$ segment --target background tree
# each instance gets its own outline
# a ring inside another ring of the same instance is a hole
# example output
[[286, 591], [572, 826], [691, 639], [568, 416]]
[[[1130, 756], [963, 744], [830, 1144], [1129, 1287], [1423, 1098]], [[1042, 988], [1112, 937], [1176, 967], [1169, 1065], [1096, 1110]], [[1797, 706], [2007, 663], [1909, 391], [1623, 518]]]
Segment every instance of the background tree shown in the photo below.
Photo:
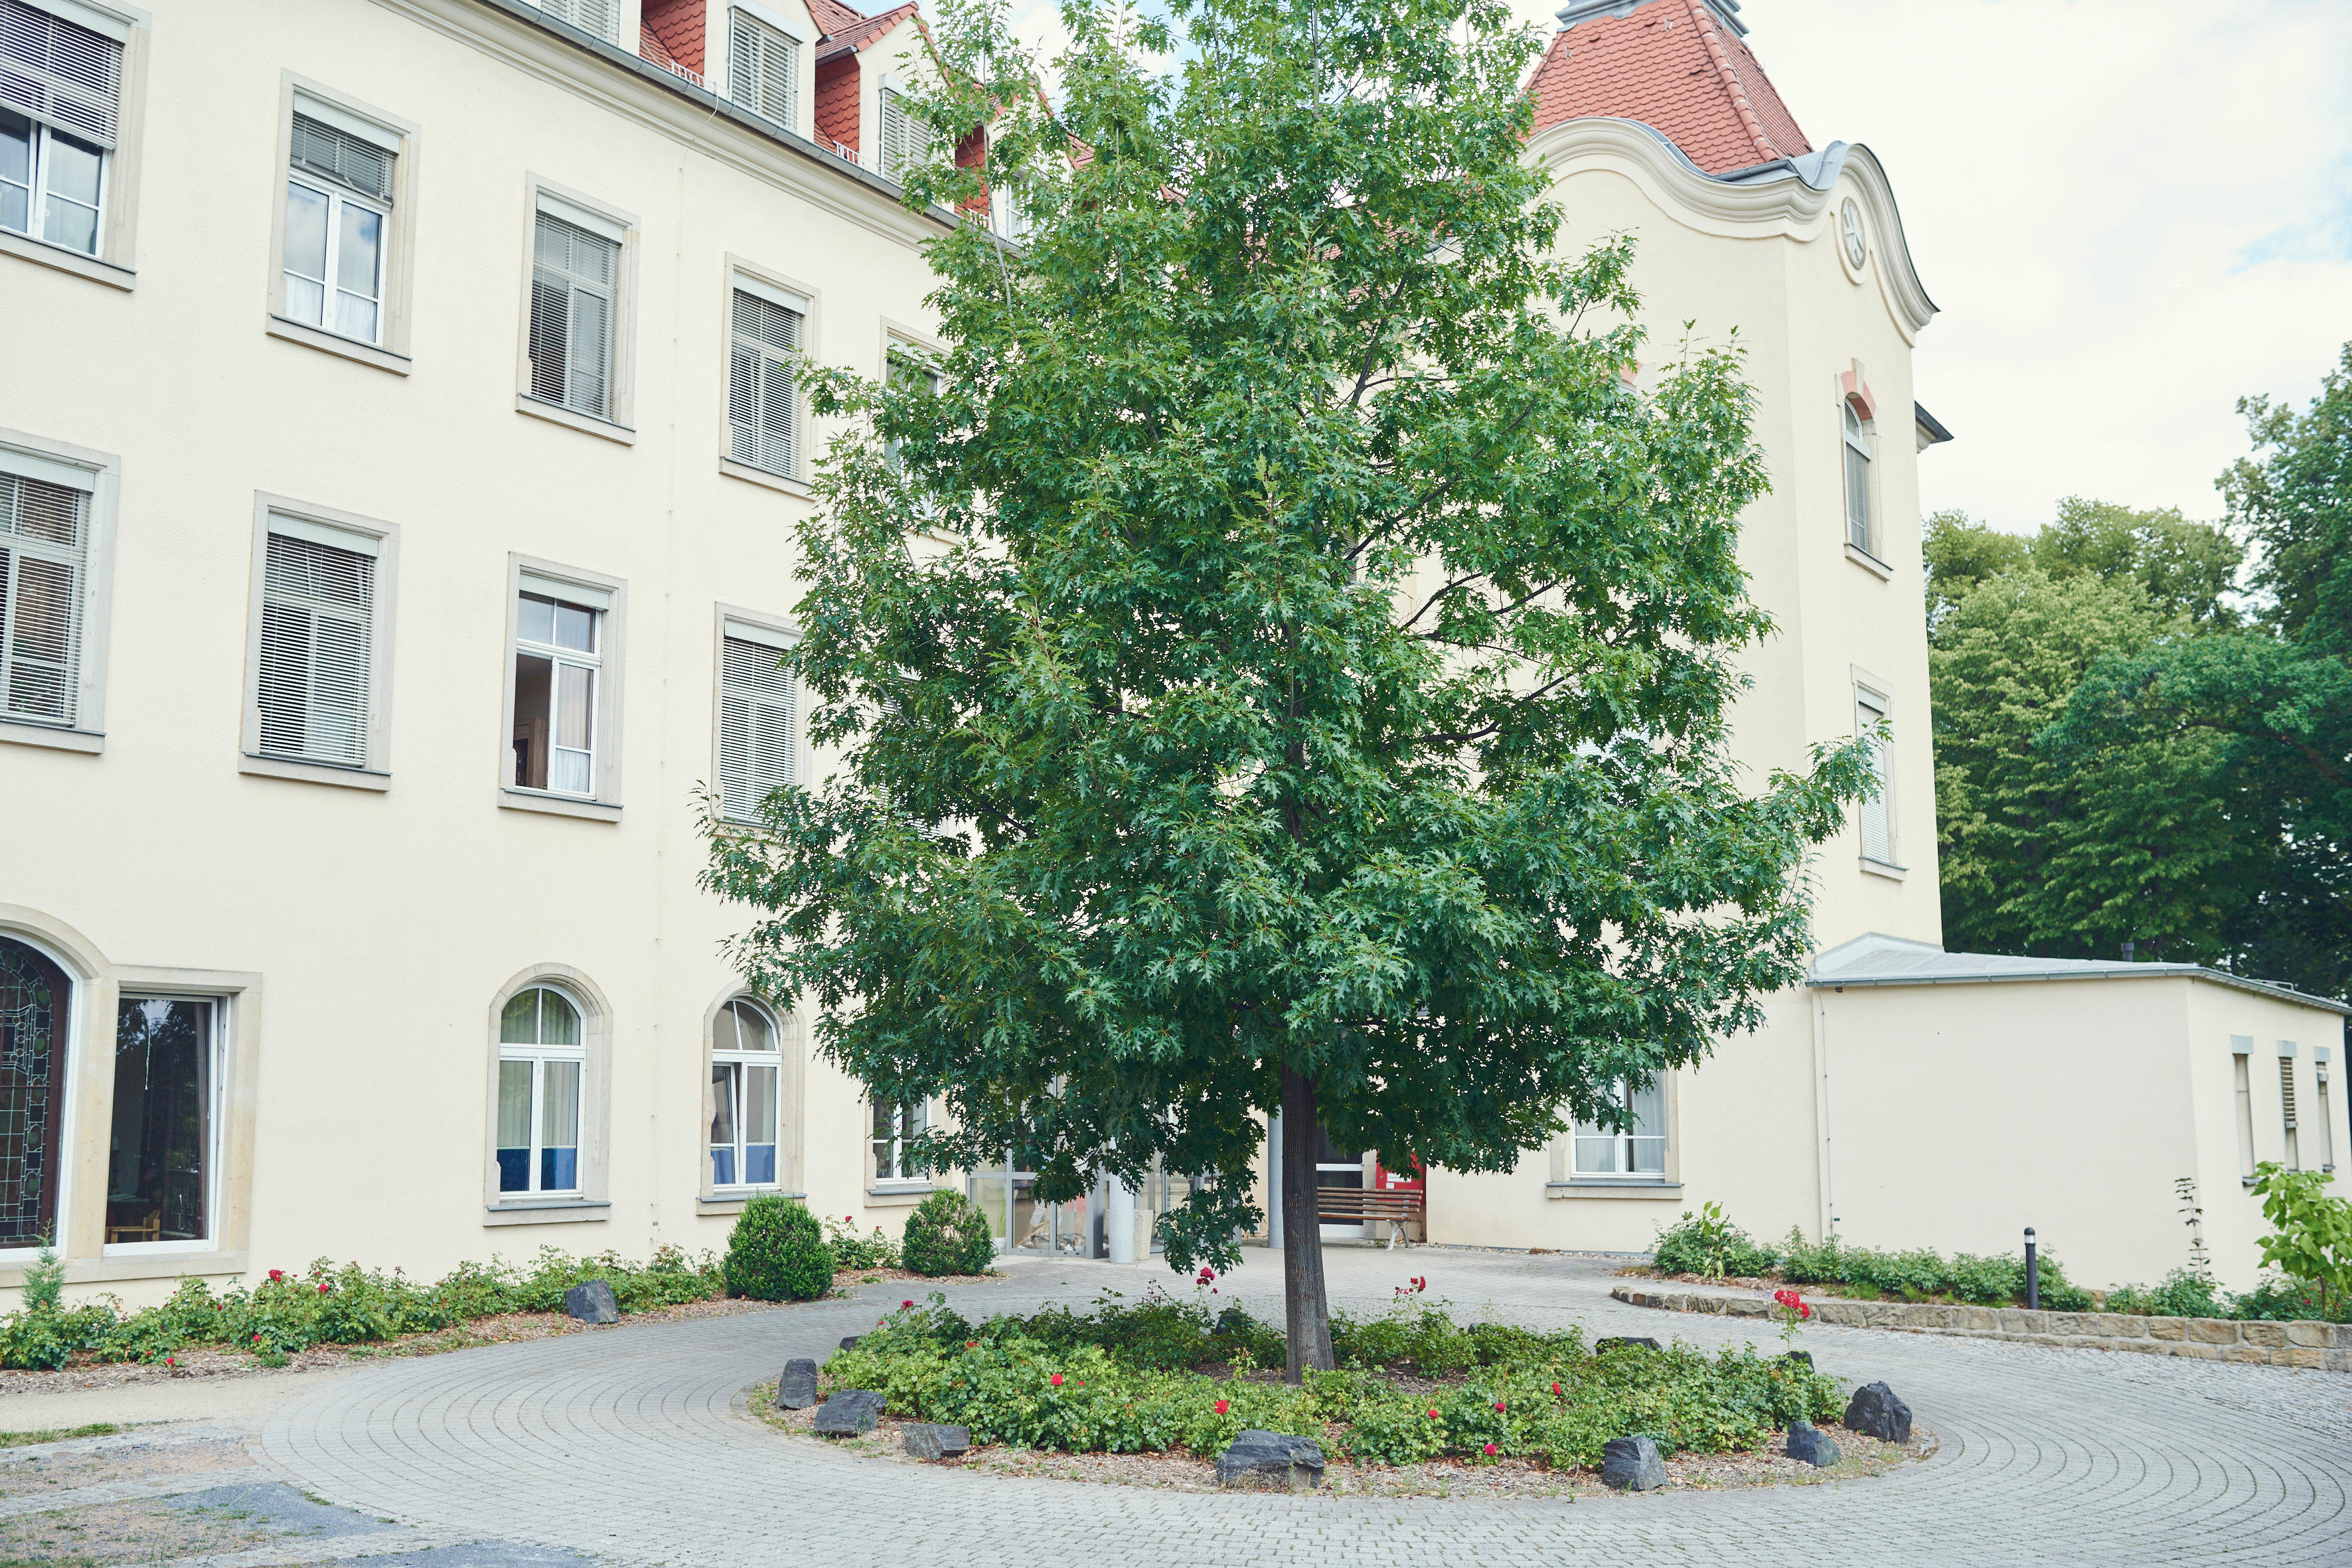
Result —
[[[1687, 1064], [1759, 1019], [1759, 998], [1799, 980], [1808, 944], [1801, 861], [1864, 786], [1858, 746], [1819, 752], [1805, 776], [1736, 777], [1724, 736], [1738, 649], [1768, 630], [1735, 561], [1738, 512], [1765, 485], [1732, 353], [1643, 357], [1623, 242], [1559, 263], [1541, 174], [1521, 163], [1532, 40], [1488, 0], [1202, 0], [1180, 8], [1190, 49], [1175, 80], [1137, 66], [1171, 39], [1126, 14], [1073, 9], [1055, 111], [996, 8], [950, 9], [937, 34], [947, 85], [920, 108], [946, 146], [989, 121], [985, 175], [1028, 222], [1017, 247], [970, 224], [929, 243], [944, 342], [938, 383], [812, 372], [818, 410], [859, 422], [821, 464], [818, 513], [801, 529], [803, 639], [789, 661], [813, 698], [810, 738], [845, 755], [821, 787], [778, 791], [756, 834], [715, 827], [709, 885], [763, 911], [732, 950], [754, 984], [819, 1004], [821, 1048], [884, 1101], [943, 1097], [950, 1114], [916, 1150], [936, 1170], [1016, 1161], [1048, 1202], [1077, 1195], [1104, 1170], [1137, 1184], [1155, 1159], [1203, 1183], [1161, 1226], [1171, 1265], [1233, 1259], [1266, 1119], [1281, 1114], [1289, 1373], [1331, 1363], [1314, 1179], [1318, 1129], [1387, 1163], [1504, 1171], [1580, 1117], [1622, 1126], [1610, 1085]], [[971, 203], [982, 171], [940, 161], [909, 177], [910, 200]]]

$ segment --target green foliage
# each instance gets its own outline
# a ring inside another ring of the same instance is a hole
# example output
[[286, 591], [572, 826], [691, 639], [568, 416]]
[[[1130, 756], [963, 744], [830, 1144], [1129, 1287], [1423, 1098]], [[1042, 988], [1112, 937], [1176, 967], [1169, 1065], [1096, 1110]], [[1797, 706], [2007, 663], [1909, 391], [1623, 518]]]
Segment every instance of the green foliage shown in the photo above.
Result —
[[[1899, 1300], [1921, 1300], [1941, 1297], [1981, 1305], [2023, 1306], [2026, 1277], [2021, 1254], [2004, 1256], [1956, 1255], [1948, 1260], [1929, 1247], [1892, 1251], [1844, 1245], [1835, 1236], [1813, 1244], [1793, 1226], [1785, 1243], [1780, 1276], [1792, 1284], [1831, 1284]], [[2039, 1302], [2045, 1310], [2086, 1311], [2093, 1304], [2092, 1292], [2067, 1280], [2058, 1258], [2045, 1251], [2038, 1255]]]
[[2225, 1303], [2211, 1280], [2189, 1268], [2171, 1270], [2160, 1285], [2151, 1289], [2132, 1285], [2120, 1286], [2107, 1292], [2103, 1309], [2108, 1312], [2145, 1315], [2216, 1318], [2230, 1315]]
[[0, 1366], [56, 1368], [79, 1352], [104, 1361], [155, 1362], [194, 1346], [244, 1350], [272, 1365], [317, 1344], [375, 1342], [502, 1313], [561, 1311], [565, 1289], [591, 1279], [605, 1279], [625, 1312], [717, 1297], [724, 1289], [717, 1263], [708, 1256], [693, 1260], [675, 1247], [662, 1247], [644, 1265], [630, 1264], [613, 1253], [574, 1258], [548, 1246], [524, 1268], [500, 1262], [462, 1264], [435, 1285], [417, 1284], [395, 1270], [389, 1274], [317, 1258], [302, 1274], [270, 1269], [260, 1280], [216, 1294], [202, 1279], [184, 1279], [165, 1302], [126, 1313], [113, 1298], [101, 1298], [71, 1310], [38, 1305], [0, 1320]]
[[2227, 1311], [2217, 1315], [2249, 1321], [2319, 1321], [2352, 1323], [2352, 1298], [2330, 1292], [2313, 1282], [2285, 1279], [2265, 1274], [2252, 1291], [2231, 1295]]
[[833, 1257], [835, 1269], [895, 1268], [901, 1267], [900, 1243], [887, 1237], [878, 1225], [868, 1235], [861, 1236], [852, 1228], [849, 1215], [838, 1223], [828, 1217], [824, 1222], [825, 1243]]
[[2077, 496], [2059, 501], [2054, 521], [2032, 536], [2002, 531], [1950, 510], [1931, 515], [1923, 529], [1930, 631], [1939, 634], [1950, 611], [1974, 589], [1991, 580], [2032, 569], [2054, 581], [2087, 577], [2112, 584], [2136, 584], [2157, 614], [2202, 626], [2234, 625], [2238, 614], [2229, 601], [2245, 551], [2221, 526], [2186, 520], [2177, 508], [2139, 510]]
[[[932, 1305], [902, 1310], [824, 1364], [826, 1386], [879, 1391], [892, 1414], [968, 1426], [976, 1442], [1077, 1451], [1127, 1452], [1181, 1447], [1217, 1454], [1245, 1426], [1329, 1439], [1328, 1425], [1340, 1425], [1339, 1448], [1361, 1463], [1410, 1464], [1439, 1456], [1540, 1455], [1556, 1468], [1597, 1466], [1606, 1440], [1633, 1432], [1653, 1436], [1667, 1453], [1753, 1448], [1793, 1418], [1832, 1422], [1843, 1406], [1840, 1384], [1801, 1365], [1730, 1349], [1711, 1359], [1680, 1344], [1662, 1354], [1589, 1354], [1577, 1330], [1552, 1336], [1498, 1323], [1459, 1325], [1423, 1300], [1402, 1301], [1381, 1321], [1401, 1326], [1406, 1349], [1389, 1358], [1423, 1375], [1471, 1375], [1434, 1394], [1400, 1389], [1362, 1366], [1309, 1373], [1301, 1387], [1253, 1379], [1255, 1359], [1230, 1342], [1243, 1326], [1211, 1328], [1205, 1306], [1153, 1292], [1134, 1306], [1107, 1297], [1084, 1315], [1055, 1308], [1028, 1319], [1000, 1316], [973, 1329]], [[1370, 1324], [1349, 1328], [1360, 1351]]]
[[1695, 1274], [1706, 1278], [1758, 1277], [1778, 1265], [1779, 1254], [1769, 1247], [1757, 1243], [1726, 1216], [1718, 1202], [1708, 1201], [1696, 1215], [1687, 1210], [1675, 1225], [1659, 1228], [1652, 1247], [1654, 1266], [1666, 1273]]
[[[1288, 1075], [1337, 1145], [1463, 1171], [1507, 1171], [1578, 1117], [1610, 1121], [1609, 1086], [1689, 1064], [1762, 1021], [1761, 999], [1801, 981], [1809, 947], [1803, 863], [1865, 787], [1865, 748], [1825, 745], [1796, 773], [1756, 778], [1734, 763], [1726, 736], [1744, 648], [1769, 634], [1739, 563], [1740, 512], [1768, 484], [1736, 347], [1645, 346], [1628, 239], [1559, 260], [1560, 217], [1523, 152], [1532, 112], [1520, 83], [1538, 45], [1497, 0], [1187, 0], [1177, 76], [1144, 74], [1165, 25], [1073, 6], [1067, 53], [1046, 67], [1026, 56], [1000, 5], [950, 5], [932, 30], [945, 84], [914, 106], [949, 146], [989, 122], [988, 182], [1016, 195], [1030, 226], [1017, 247], [969, 223], [925, 242], [940, 320], [939, 382], [809, 369], [814, 408], [845, 431], [824, 457], [794, 559], [808, 585], [790, 667], [810, 698], [809, 739], [845, 759], [827, 779], [771, 795], [757, 835], [710, 819], [709, 887], [756, 911], [730, 952], [750, 984], [785, 1004], [813, 996], [823, 1052], [882, 1101], [945, 1100], [915, 1158], [928, 1168], [977, 1168], [1012, 1157], [1045, 1202], [1073, 1198], [1107, 1170], [1138, 1187], [1155, 1161], [1200, 1183], [1160, 1224], [1172, 1264], [1231, 1263], [1262, 1139]], [[981, 175], [941, 154], [907, 177], [911, 204], [977, 197]]]
[[2262, 396], [2241, 399], [2237, 410], [2247, 419], [2254, 452], [2235, 463], [2220, 482], [2233, 521], [2244, 529], [2259, 548], [2252, 585], [2272, 596], [2265, 620], [2284, 637], [2316, 656], [2352, 656], [2352, 343], [2346, 343], [2334, 368], [2323, 375], [2321, 392], [2303, 414]]
[[766, 1194], [750, 1200], [736, 1218], [722, 1267], [729, 1294], [769, 1301], [817, 1300], [831, 1289], [836, 1261], [824, 1240], [817, 1220], [801, 1202]]
[[2352, 1201], [2326, 1193], [2333, 1176], [2318, 1171], [2287, 1171], [2273, 1161], [2258, 1163], [2253, 1192], [2262, 1201], [2263, 1215], [2273, 1231], [2258, 1241], [2263, 1265], [2278, 1268], [2294, 1279], [2319, 1289], [2323, 1301], [2352, 1300]]
[[47, 1237], [42, 1237], [35, 1262], [26, 1268], [22, 1289], [24, 1308], [27, 1310], [55, 1312], [61, 1310], [65, 1268]]
[[945, 1188], [926, 1197], [907, 1218], [902, 1248], [906, 1268], [928, 1276], [982, 1274], [992, 1268], [994, 1257], [992, 1232], [987, 1215], [964, 1194]]

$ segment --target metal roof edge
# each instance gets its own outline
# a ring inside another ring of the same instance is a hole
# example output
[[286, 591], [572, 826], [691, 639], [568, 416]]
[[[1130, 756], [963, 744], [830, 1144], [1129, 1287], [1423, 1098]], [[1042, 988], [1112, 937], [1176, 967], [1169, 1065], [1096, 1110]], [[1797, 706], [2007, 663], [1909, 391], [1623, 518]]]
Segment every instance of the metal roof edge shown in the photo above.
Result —
[[2352, 1016], [2352, 1005], [2273, 983], [2260, 981], [2195, 964], [2148, 963], [2085, 970], [2055, 970], [1949, 975], [1910, 975], [1808, 976], [1806, 985], [1817, 989], [1871, 988], [2047, 982], [2128, 981], [2153, 979], [2200, 979], [2343, 1016]]

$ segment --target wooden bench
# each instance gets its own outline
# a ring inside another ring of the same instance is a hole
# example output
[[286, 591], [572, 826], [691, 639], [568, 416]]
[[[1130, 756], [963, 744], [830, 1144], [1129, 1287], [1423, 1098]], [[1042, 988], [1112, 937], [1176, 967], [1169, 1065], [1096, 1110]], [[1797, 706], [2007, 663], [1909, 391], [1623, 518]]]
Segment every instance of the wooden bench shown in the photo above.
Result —
[[1343, 1187], [1322, 1187], [1318, 1189], [1318, 1209], [1319, 1221], [1332, 1224], [1360, 1222], [1371, 1226], [1385, 1223], [1392, 1227], [1389, 1246], [1392, 1250], [1402, 1237], [1404, 1224], [1423, 1221], [1425, 1216], [1423, 1191], [1386, 1191]]

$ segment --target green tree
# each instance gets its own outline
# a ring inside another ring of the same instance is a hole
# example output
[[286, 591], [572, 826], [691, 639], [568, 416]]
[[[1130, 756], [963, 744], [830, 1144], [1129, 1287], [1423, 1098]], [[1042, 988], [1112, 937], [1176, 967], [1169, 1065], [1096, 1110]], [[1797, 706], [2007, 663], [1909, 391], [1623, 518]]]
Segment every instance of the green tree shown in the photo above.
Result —
[[2084, 679], [2105, 658], [2137, 656], [2189, 630], [2184, 616], [2156, 608], [2136, 574], [2084, 573], [2055, 578], [2029, 564], [1978, 583], [1947, 614], [1930, 652], [1942, 888], [1947, 941], [1958, 947], [2061, 956], [2117, 956], [2122, 942], [2136, 941], [2168, 957], [2210, 957], [2221, 952], [2222, 929], [2242, 900], [2252, 852], [2225, 808], [2217, 777], [2223, 748], [2213, 737], [2191, 733], [2138, 736], [2129, 747], [2053, 749], [2043, 735], [2063, 719]]
[[1976, 585], [2030, 567], [2058, 582], [2087, 574], [2107, 582], [2137, 581], [2152, 606], [2200, 627], [2233, 626], [2238, 613], [2230, 600], [2245, 552], [2223, 527], [2185, 519], [2178, 509], [2136, 510], [2079, 496], [2061, 500], [2053, 521], [2031, 536], [2008, 532], [1974, 521], [1959, 511], [1938, 512], [1927, 519], [1924, 538], [1931, 633], [1943, 625], [1952, 608]]
[[[1332, 1364], [1313, 1177], [1318, 1131], [1387, 1161], [1502, 1171], [1561, 1131], [1566, 1113], [1611, 1121], [1610, 1083], [1691, 1063], [1759, 1020], [1759, 998], [1799, 979], [1808, 944], [1802, 861], [1864, 784], [1858, 745], [1818, 751], [1808, 773], [1743, 790], [1725, 742], [1738, 650], [1768, 631], [1735, 560], [1739, 512], [1766, 482], [1732, 353], [1643, 355], [1622, 240], [1566, 263], [1550, 258], [1559, 220], [1521, 155], [1531, 41], [1492, 0], [1192, 0], [1179, 78], [1146, 75], [1130, 46], [1171, 40], [1124, 13], [1070, 9], [1061, 108], [1047, 108], [999, 9], [950, 9], [937, 34], [948, 84], [920, 107], [945, 146], [993, 115], [985, 173], [1028, 219], [1017, 247], [969, 224], [928, 243], [945, 342], [938, 388], [812, 371], [817, 408], [859, 423], [820, 465], [817, 514], [800, 530], [803, 637], [789, 661], [811, 695], [810, 738], [845, 757], [821, 786], [777, 791], [758, 833], [714, 828], [709, 885], [761, 910], [731, 952], [763, 994], [816, 999], [823, 1050], [883, 1100], [943, 1097], [950, 1113], [916, 1150], [932, 1169], [1018, 1161], [1045, 1200], [1077, 1195], [1105, 1169], [1135, 1184], [1155, 1159], [1203, 1183], [1162, 1226], [1172, 1266], [1233, 1259], [1265, 1119], [1281, 1114], [1289, 1375]], [[982, 174], [941, 158], [908, 178], [913, 201], [972, 202]]]

